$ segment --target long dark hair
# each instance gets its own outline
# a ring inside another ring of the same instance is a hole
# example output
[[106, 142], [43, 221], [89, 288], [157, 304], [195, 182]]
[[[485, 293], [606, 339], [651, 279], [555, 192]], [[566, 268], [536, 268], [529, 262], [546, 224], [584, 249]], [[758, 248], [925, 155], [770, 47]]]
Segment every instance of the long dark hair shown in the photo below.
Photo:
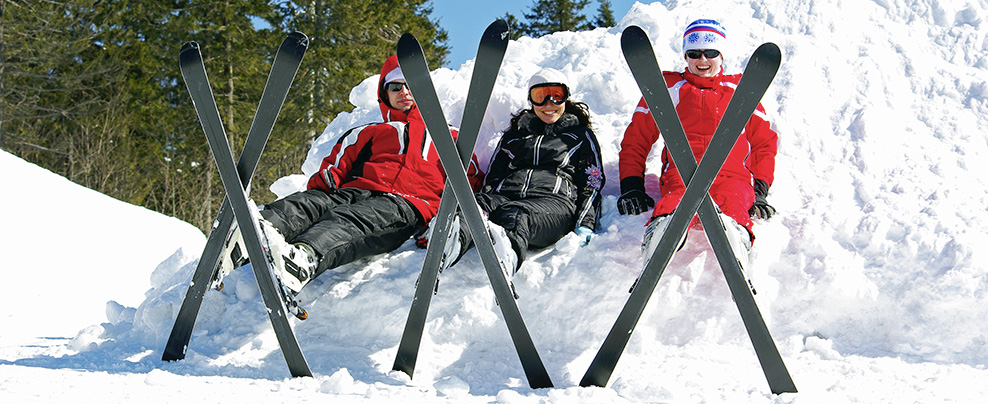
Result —
[[[573, 102], [568, 99], [565, 103], [565, 108], [564, 113], [569, 113], [577, 117], [579, 121], [579, 125], [592, 129], [590, 114], [588, 105], [583, 102]], [[518, 124], [521, 116], [527, 113], [534, 113], [533, 107], [521, 110], [517, 113], [512, 115], [509, 131], [513, 131], [519, 129]]]

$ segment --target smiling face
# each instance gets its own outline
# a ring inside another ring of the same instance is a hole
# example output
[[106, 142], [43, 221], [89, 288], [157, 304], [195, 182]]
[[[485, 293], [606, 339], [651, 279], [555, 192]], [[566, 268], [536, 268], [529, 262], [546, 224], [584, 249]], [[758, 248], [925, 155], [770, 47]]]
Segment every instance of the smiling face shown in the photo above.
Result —
[[548, 82], [534, 85], [529, 88], [529, 100], [537, 117], [547, 125], [555, 123], [565, 111], [565, 105], [569, 96], [569, 91], [567, 86], [561, 82]]
[[704, 55], [701, 54], [699, 58], [694, 59], [687, 57], [686, 58], [688, 65], [688, 70], [695, 75], [703, 77], [713, 77], [721, 71], [721, 65], [723, 61], [723, 54], [720, 54], [716, 57], [709, 59]]
[[407, 85], [400, 86], [400, 90], [396, 91], [393, 88], [398, 87], [392, 83], [397, 83], [406, 84], [402, 78], [388, 83], [385, 87], [387, 90], [389, 100], [389, 104], [394, 108], [404, 111], [408, 110], [414, 106], [414, 100], [409, 90]]
[[533, 105], [533, 109], [537, 117], [546, 124], [552, 124], [559, 120], [559, 119], [565, 110], [565, 103], [561, 105], [557, 105], [552, 102], [547, 102], [541, 106]]

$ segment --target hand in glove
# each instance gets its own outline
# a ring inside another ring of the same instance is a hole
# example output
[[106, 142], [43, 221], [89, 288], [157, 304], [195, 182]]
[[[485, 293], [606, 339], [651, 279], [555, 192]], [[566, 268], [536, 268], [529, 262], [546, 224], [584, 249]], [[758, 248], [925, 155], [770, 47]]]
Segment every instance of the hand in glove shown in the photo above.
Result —
[[307, 185], [307, 189], [318, 189], [330, 193], [334, 192], [337, 188], [337, 185], [332, 173], [329, 168], [325, 168], [318, 171], [312, 176], [310, 178]]
[[752, 206], [749, 210], [749, 215], [754, 218], [767, 219], [776, 213], [776, 209], [767, 203], [767, 196], [769, 185], [763, 180], [759, 179], [755, 179], [754, 184], [755, 200]]
[[622, 193], [617, 202], [618, 211], [622, 215], [636, 215], [650, 210], [654, 208], [655, 202], [645, 191], [644, 182], [643, 178], [639, 177], [628, 177], [621, 180], [621, 189]]
[[585, 226], [580, 226], [573, 231], [581, 240], [581, 246], [586, 246], [590, 242], [593, 232], [589, 227]]
[[428, 248], [428, 243], [431, 236], [432, 230], [431, 225], [428, 225], [418, 230], [413, 236], [416, 246], [421, 249], [425, 249]]

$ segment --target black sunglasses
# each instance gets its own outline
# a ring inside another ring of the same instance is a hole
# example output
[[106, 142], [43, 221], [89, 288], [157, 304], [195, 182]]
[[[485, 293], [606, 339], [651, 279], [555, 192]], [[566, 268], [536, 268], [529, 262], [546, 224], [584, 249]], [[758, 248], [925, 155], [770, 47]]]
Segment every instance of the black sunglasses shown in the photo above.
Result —
[[404, 82], [398, 82], [394, 81], [396, 82], [390, 82], [385, 84], [385, 89], [388, 91], [397, 92], [401, 91], [403, 87], [408, 88], [407, 84]]
[[712, 59], [717, 57], [720, 55], [720, 51], [712, 49], [704, 50], [699, 50], [693, 49], [695, 50], [687, 50], [685, 53], [686, 57], [693, 59], [700, 59], [701, 55], [706, 57], [708, 59]]

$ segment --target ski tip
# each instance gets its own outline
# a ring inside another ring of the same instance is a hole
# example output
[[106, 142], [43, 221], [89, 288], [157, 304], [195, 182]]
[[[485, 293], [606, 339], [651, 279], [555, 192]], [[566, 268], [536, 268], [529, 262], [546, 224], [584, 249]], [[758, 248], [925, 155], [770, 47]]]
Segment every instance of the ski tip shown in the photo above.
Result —
[[288, 35], [288, 39], [295, 41], [299, 45], [303, 47], [308, 47], [309, 43], [309, 37], [305, 34], [299, 31], [294, 31]]
[[777, 44], [770, 42], [766, 42], [761, 45], [756, 49], [755, 54], [772, 60], [781, 60], [781, 50]]
[[497, 19], [489, 25], [485, 31], [484, 36], [496, 37], [501, 40], [505, 40], [509, 39], [509, 35], [510, 28], [508, 24], [505, 20], [501, 19]]
[[184, 43], [180, 51], [180, 53], [184, 53], [190, 50], [197, 50], [200, 48], [199, 44], [195, 41], [189, 41]]
[[[780, 48], [774, 43], [768, 42], [759, 46], [752, 55], [748, 63], [749, 66], [758, 66], [753, 72], [754, 74], [766, 76], [769, 83], [773, 79], [781, 65], [781, 59], [782, 57]], [[749, 73], [749, 68], [745, 67], [745, 74]]]
[[278, 53], [285, 53], [291, 55], [291, 57], [299, 59], [299, 61], [304, 57], [309, 45], [309, 37], [302, 32], [296, 31], [289, 34], [283, 41], [279, 49]]
[[642, 38], [648, 39], [647, 33], [640, 27], [635, 25], [630, 25], [623, 30], [622, 35], [622, 44], [632, 40], [638, 40]]
[[407, 59], [413, 57], [414, 55], [423, 53], [420, 43], [414, 35], [410, 33], [405, 33], [398, 39], [396, 53], [398, 57], [400, 66], [403, 59]]
[[649, 38], [643, 29], [634, 25], [630, 25], [622, 32], [621, 43], [622, 50], [626, 55], [634, 50], [638, 50], [643, 45], [647, 44], [648, 50], [651, 50], [651, 43]]
[[417, 38], [412, 34], [407, 32], [402, 34], [398, 41], [397, 46], [399, 50], [403, 49], [403, 48], [407, 49], [413, 46], [419, 45]]
[[179, 61], [182, 66], [192, 65], [197, 60], [201, 60], [201, 56], [200, 47], [198, 43], [194, 41], [190, 41], [183, 44], [179, 54]]

